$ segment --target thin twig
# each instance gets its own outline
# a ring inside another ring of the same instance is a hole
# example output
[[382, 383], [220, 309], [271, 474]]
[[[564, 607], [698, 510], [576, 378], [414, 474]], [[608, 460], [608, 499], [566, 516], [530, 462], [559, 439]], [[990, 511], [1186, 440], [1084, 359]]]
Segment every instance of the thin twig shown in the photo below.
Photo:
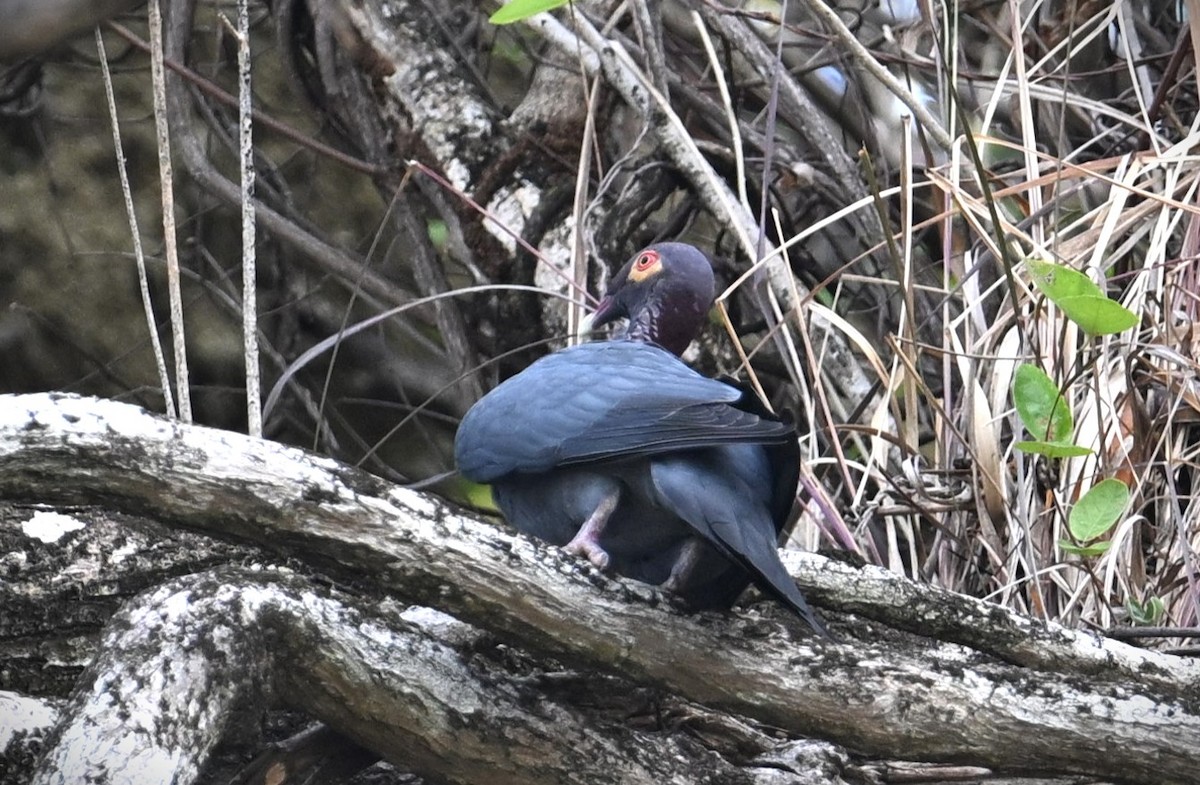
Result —
[[[747, 182], [745, 160], [741, 134], [741, 125], [738, 120], [726, 79], [710, 36], [699, 12], [693, 11], [691, 15], [694, 24], [702, 41], [713, 72], [729, 126], [736, 169], [736, 181], [739, 199], [745, 210], [750, 211], [749, 199], [746, 186]], [[763, 191], [768, 191], [764, 186]]]
[[563, 299], [569, 302], [577, 302], [565, 294], [546, 290], [535, 286], [512, 284], [491, 284], [448, 291], [416, 299], [381, 312], [351, 325], [346, 326], [335, 334], [327, 337], [308, 349], [285, 369], [267, 396], [264, 407], [265, 417], [269, 417], [287, 384], [298, 372], [327, 351], [334, 350], [347, 339], [370, 327], [389, 320], [412, 309], [448, 298], [470, 295], [490, 291], [510, 291], [530, 293]]
[[954, 142], [939, 122], [929, 111], [924, 104], [879, 62], [846, 25], [836, 11], [822, 0], [803, 0], [809, 11], [816, 17], [824, 22], [840, 42], [864, 68], [910, 109], [917, 120], [940, 148], [948, 151]]
[[139, 280], [139, 286], [150, 339], [157, 369], [166, 413], [175, 413], [175, 405], [170, 380], [158, 330], [148, 280], [146, 264], [131, 189], [121, 135], [111, 76], [102, 35], [98, 26], [94, 31], [112, 129], [118, 171], [125, 208], [129, 222]]
[[178, 408], [177, 416], [185, 422], [191, 422], [192, 418], [180, 279], [180, 274], [174, 211], [173, 173], [167, 114], [165, 77], [163, 62], [163, 26], [159, 0], [149, 0], [149, 26], [151, 42], [151, 65], [153, 88], [153, 100], [159, 164], [165, 251], [167, 262], [168, 286], [176, 376]]
[[[593, 151], [595, 147], [595, 120], [600, 92], [600, 79], [592, 76], [590, 88], [586, 90], [587, 110], [580, 149], [572, 211], [573, 227], [571, 235], [572, 277], [577, 291], [587, 291], [587, 254], [584, 240], [585, 230], [585, 217]], [[583, 338], [582, 329], [585, 324], [584, 309], [571, 302], [567, 308], [567, 330], [572, 344]], [[588, 77], [581, 72], [580, 78], [586, 86]]]
[[248, 0], [237, 0], [238, 18], [235, 34], [238, 44], [239, 88], [239, 139], [241, 186], [242, 252], [243, 283], [242, 316], [247, 403], [247, 431], [250, 436], [262, 438], [261, 382], [260, 378], [257, 321], [256, 259], [256, 214], [254, 194], [256, 171], [254, 163], [251, 76], [251, 60]]
[[[754, 258], [764, 258], [766, 249], [766, 225], [772, 178], [771, 174], [775, 153], [776, 124], [778, 113], [781, 74], [784, 70], [782, 58], [784, 38], [781, 26], [776, 36], [774, 57], [769, 76], [769, 91], [767, 103], [764, 136], [763, 161], [758, 218], [758, 241]], [[781, 0], [779, 10], [781, 22], [788, 17], [788, 0]]]
[[[386, 167], [365, 161], [328, 145], [261, 111], [253, 110], [252, 114], [254, 122], [263, 128], [271, 130], [299, 145], [350, 169], [373, 176], [385, 175], [390, 170]], [[164, 58], [163, 65], [181, 76], [200, 91], [227, 106], [236, 106], [239, 102], [237, 98], [193, 70], [171, 58]], [[130, 44], [148, 54], [151, 50], [150, 45], [123, 25], [110, 21], [106, 25]]]

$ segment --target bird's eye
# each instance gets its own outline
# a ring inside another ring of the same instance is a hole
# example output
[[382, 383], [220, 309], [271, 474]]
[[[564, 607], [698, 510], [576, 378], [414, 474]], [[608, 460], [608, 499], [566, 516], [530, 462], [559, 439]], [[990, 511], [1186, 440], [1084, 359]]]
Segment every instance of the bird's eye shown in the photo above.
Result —
[[644, 250], [635, 259], [629, 274], [630, 280], [636, 283], [643, 281], [657, 274], [661, 269], [661, 257], [658, 252], [650, 250]]

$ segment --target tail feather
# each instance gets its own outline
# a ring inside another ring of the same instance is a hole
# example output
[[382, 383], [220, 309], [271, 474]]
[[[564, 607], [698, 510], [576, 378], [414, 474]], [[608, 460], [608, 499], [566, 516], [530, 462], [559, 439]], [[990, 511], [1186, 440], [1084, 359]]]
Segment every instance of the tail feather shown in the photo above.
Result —
[[762, 527], [744, 527], [737, 524], [711, 523], [710, 530], [719, 547], [747, 571], [756, 585], [788, 607], [822, 637], [832, 639], [831, 635], [812, 609], [782, 563], [774, 543], [754, 536], [754, 532]]

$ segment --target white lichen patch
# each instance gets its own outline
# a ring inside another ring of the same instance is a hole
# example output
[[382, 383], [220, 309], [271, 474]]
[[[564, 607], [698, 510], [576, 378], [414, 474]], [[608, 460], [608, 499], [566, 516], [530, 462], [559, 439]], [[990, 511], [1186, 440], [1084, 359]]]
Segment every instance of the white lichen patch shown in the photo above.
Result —
[[394, 515], [401, 511], [406, 511], [416, 518], [426, 519], [434, 517], [438, 510], [439, 504], [429, 497], [405, 488], [391, 488], [386, 495], [386, 500], [399, 509], [394, 509], [386, 511], [389, 515]]
[[[571, 283], [574, 276], [572, 269], [572, 247], [575, 223], [573, 215], [552, 229], [542, 238], [539, 246], [545, 260], [538, 260], [534, 270], [534, 284], [545, 292], [566, 293], [577, 299], [582, 299], [585, 294], [573, 290]], [[568, 328], [568, 302], [556, 297], [547, 297], [541, 299], [542, 327], [547, 334], [564, 334]]]
[[131, 540], [127, 540], [125, 544], [114, 549], [109, 556], [109, 560], [111, 564], [118, 564], [134, 554], [138, 551], [137, 545]]
[[54, 723], [58, 713], [51, 706], [39, 700], [0, 690], [0, 749], [4, 749], [10, 744], [15, 733], [40, 728], [47, 728]]
[[[138, 732], [111, 737], [107, 734], [99, 737], [92, 734], [86, 723], [80, 722], [72, 723], [59, 741], [56, 751], [70, 750], [70, 758], [59, 761], [60, 766], [56, 773], [60, 778], [56, 782], [75, 782], [102, 781], [116, 785], [135, 785], [168, 781], [164, 773], [170, 773], [177, 778], [169, 781], [186, 781], [191, 772], [184, 769], [180, 755], [165, 748], [145, 743], [145, 738], [150, 736], [153, 728], [143, 723], [139, 724], [137, 716], [132, 716], [127, 724]], [[121, 760], [123, 767], [118, 771], [101, 772], [91, 769], [87, 761]], [[58, 752], [59, 758], [66, 753]]]
[[25, 536], [36, 539], [46, 543], [54, 543], [61, 539], [67, 533], [85, 528], [85, 522], [73, 517], [55, 512], [38, 511], [29, 519], [21, 524], [22, 532]]
[[173, 454], [183, 457], [197, 468], [217, 478], [249, 482], [260, 480], [274, 485], [281, 477], [312, 486], [324, 493], [339, 493], [345, 489], [332, 473], [339, 465], [330, 459], [314, 456], [292, 447], [254, 440], [242, 435], [194, 425], [184, 427], [162, 416], [128, 404], [100, 399], [60, 394], [21, 395], [20, 406], [0, 407], [0, 430], [52, 428], [70, 436], [72, 443], [79, 445], [98, 442], [108, 444], [123, 440], [148, 446], [169, 442]]
[[[19, 395], [17, 405], [0, 407], [0, 431], [19, 432], [49, 429], [53, 432], [67, 434], [73, 446], [84, 447], [99, 444], [107, 446], [118, 440], [153, 443], [179, 439], [181, 430], [176, 423], [132, 405], [109, 400], [57, 393]], [[20, 439], [0, 440], [0, 453], [22, 449]]]
[[[269, 587], [248, 583], [240, 587], [226, 587], [237, 592], [239, 614], [238, 623], [244, 628], [252, 628], [261, 624], [260, 615], [265, 607], [271, 604], [279, 604], [287, 599], [284, 594]], [[222, 602], [230, 602], [228, 598]]]
[[168, 586], [156, 590], [146, 602], [137, 604], [131, 609], [129, 618], [131, 634], [135, 635], [147, 630], [160, 628], [166, 623], [171, 623], [187, 611], [191, 595], [190, 590], [179, 591]]
[[443, 165], [447, 180], [453, 185], [460, 188], [465, 188], [469, 183], [471, 179], [471, 173], [469, 168], [463, 161], [456, 159], [452, 159], [445, 162]]
[[516, 241], [512, 234], [522, 235], [527, 220], [539, 204], [541, 196], [541, 190], [527, 181], [522, 181], [518, 187], [505, 187], [499, 190], [496, 196], [487, 206], [496, 220], [485, 219], [484, 224], [488, 231], [511, 253], [516, 251]]
[[24, 551], [10, 551], [0, 556], [0, 570], [10, 570], [14, 575], [17, 570], [25, 567], [29, 560], [29, 555]]
[[[572, 277], [571, 272], [572, 259], [571, 253], [576, 223], [573, 216], [569, 216], [557, 226], [549, 230], [542, 238], [539, 247], [545, 257], [545, 261], [539, 261], [535, 269], [535, 285], [548, 291], [565, 292]], [[548, 303], [555, 305], [562, 302], [552, 298]]]
[[349, 498], [344, 486], [333, 473], [341, 466], [331, 459], [316, 456], [294, 447], [253, 439], [241, 434], [194, 426], [184, 431], [178, 441], [178, 446], [196, 465], [196, 471], [217, 480], [227, 480], [243, 487], [252, 486], [264, 493], [286, 481], [290, 484], [309, 488], [323, 496]]
[[461, 641], [473, 638], [479, 634], [476, 630], [455, 617], [436, 609], [425, 606], [411, 606], [400, 612], [400, 618], [420, 628], [423, 632], [440, 641], [447, 642]]

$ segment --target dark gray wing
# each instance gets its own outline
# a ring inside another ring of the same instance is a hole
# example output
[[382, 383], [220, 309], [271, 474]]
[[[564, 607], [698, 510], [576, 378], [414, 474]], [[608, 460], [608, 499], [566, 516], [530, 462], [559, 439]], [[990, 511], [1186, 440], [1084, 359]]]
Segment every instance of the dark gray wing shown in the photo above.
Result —
[[510, 473], [539, 473], [561, 466], [733, 443], [761, 443], [785, 441], [793, 437], [791, 427], [733, 407], [743, 394], [736, 387], [699, 375], [666, 350], [636, 341], [612, 341], [580, 345], [549, 355], [495, 388], [467, 412], [456, 437], [456, 461], [463, 476], [478, 482], [491, 482]]

